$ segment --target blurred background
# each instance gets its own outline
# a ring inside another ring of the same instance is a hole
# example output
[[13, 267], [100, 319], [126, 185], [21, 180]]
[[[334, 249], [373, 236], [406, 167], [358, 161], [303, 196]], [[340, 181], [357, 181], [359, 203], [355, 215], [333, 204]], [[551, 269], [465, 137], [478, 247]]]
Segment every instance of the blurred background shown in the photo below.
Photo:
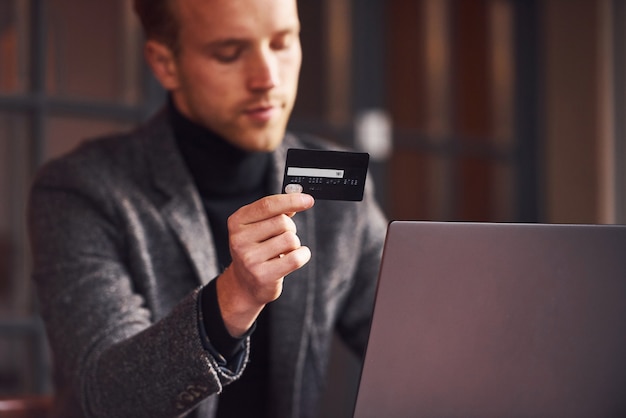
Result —
[[[372, 154], [371, 176], [389, 219], [573, 223], [626, 223], [626, 3], [622, 0], [299, 0], [304, 58], [298, 99], [290, 126], [294, 130], [312, 132]], [[41, 163], [65, 152], [85, 138], [135, 126], [162, 106], [164, 95], [143, 62], [141, 32], [128, 0], [91, 1], [79, 0], [0, 0], [0, 397], [51, 393], [50, 364], [29, 276], [29, 253], [24, 224], [25, 199], [34, 172]], [[355, 379], [354, 374], [340, 375], [337, 381]]]

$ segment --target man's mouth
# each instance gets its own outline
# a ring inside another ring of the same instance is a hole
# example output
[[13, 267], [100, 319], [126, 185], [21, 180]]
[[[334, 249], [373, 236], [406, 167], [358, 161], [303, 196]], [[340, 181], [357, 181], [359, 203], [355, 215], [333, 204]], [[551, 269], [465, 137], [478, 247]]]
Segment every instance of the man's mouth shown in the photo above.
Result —
[[267, 122], [275, 117], [280, 111], [280, 107], [272, 104], [262, 104], [248, 107], [244, 110], [244, 114], [256, 122]]

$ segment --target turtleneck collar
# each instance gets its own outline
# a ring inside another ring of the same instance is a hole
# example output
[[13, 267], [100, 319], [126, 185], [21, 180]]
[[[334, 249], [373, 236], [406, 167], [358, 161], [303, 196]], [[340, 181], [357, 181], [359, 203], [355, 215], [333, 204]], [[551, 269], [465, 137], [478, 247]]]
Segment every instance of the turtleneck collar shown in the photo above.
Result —
[[226, 197], [243, 193], [248, 193], [265, 188], [270, 159], [270, 154], [265, 152], [250, 152], [240, 149], [212, 131], [188, 119], [178, 110], [170, 97], [168, 101], [168, 110], [177, 144], [200, 193], [204, 197]]

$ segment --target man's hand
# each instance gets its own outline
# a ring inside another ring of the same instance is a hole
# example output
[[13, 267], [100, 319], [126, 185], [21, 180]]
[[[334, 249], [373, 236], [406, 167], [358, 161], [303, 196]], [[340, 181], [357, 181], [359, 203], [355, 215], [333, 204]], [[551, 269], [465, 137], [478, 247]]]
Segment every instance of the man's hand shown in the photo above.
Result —
[[250, 328], [265, 305], [279, 297], [282, 291], [284, 276], [300, 268], [310, 260], [311, 254], [308, 248], [301, 245], [292, 216], [313, 206], [314, 200], [310, 195], [295, 193], [268, 196], [241, 208], [228, 218], [229, 242], [232, 262], [229, 268], [218, 278], [216, 283], [219, 306], [226, 326], [231, 335], [237, 337], [242, 335]]

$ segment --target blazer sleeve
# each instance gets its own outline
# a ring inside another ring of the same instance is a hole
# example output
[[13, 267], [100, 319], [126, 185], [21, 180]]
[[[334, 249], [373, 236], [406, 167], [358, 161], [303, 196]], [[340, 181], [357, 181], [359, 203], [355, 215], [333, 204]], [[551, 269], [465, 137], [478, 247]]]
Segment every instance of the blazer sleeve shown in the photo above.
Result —
[[249, 352], [249, 341], [237, 367], [223, 365], [203, 347], [199, 329], [198, 288], [187, 295], [166, 315], [156, 320], [146, 305], [144, 295], [136, 289], [125, 262], [124, 239], [114, 221], [116, 208], [101, 196], [95, 199], [96, 193], [85, 188], [85, 179], [75, 176], [72, 181], [58, 180], [65, 177], [50, 173], [39, 177], [32, 188], [29, 205], [28, 222], [33, 254], [33, 274], [55, 364], [55, 382], [63, 393], [58, 394], [68, 404], [67, 411], [77, 407], [83, 411], [79, 414], [73, 413], [64, 416], [110, 417], [171, 417], [184, 415], [209, 396], [220, 392], [222, 387], [240, 376]]

